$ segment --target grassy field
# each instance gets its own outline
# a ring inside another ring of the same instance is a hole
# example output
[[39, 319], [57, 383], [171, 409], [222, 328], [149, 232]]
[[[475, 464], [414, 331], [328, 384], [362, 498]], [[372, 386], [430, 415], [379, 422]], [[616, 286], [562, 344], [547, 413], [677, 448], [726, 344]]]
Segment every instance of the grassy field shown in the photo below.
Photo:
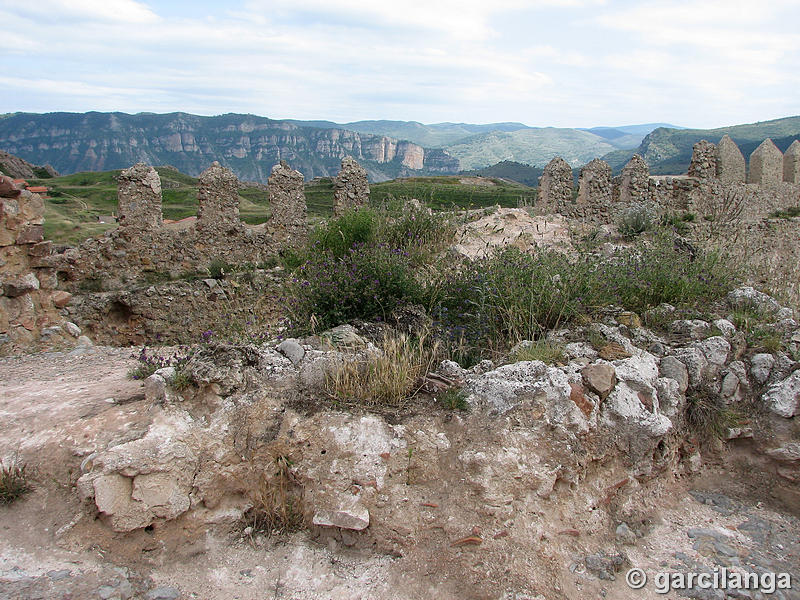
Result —
[[[50, 198], [45, 200], [45, 237], [56, 242], [74, 244], [113, 228], [115, 224], [103, 224], [98, 221], [100, 216], [115, 214], [117, 209], [116, 182], [117, 171], [87, 172], [47, 179], [31, 179], [28, 184], [48, 186]], [[370, 185], [372, 201], [379, 202], [389, 199], [417, 199], [434, 209], [475, 208], [496, 205], [507, 207], [533, 204], [538, 190], [498, 178], [477, 179], [454, 176], [437, 177], [404, 178]], [[181, 173], [171, 168], [157, 167], [162, 182], [163, 218], [177, 220], [197, 214], [197, 179]], [[305, 190], [310, 220], [317, 221], [332, 214], [333, 186], [331, 178], [321, 178], [308, 183]], [[240, 212], [242, 220], [249, 224], [259, 224], [268, 220], [270, 212], [267, 192], [257, 188], [241, 188], [240, 193]]]

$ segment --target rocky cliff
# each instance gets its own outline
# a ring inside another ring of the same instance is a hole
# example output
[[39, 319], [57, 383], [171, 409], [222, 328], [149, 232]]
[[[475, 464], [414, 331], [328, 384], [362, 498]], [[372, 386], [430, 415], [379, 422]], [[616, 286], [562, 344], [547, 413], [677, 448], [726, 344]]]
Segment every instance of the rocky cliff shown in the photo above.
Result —
[[403, 175], [458, 172], [458, 160], [441, 150], [428, 150], [417, 144], [385, 136], [361, 133], [337, 128], [317, 128], [250, 115], [233, 114], [205, 117], [183, 113], [157, 114], [142, 113], [137, 114], [89, 112], [85, 113], [11, 114], [0, 119], [0, 148], [38, 164], [49, 163], [63, 173], [125, 168], [140, 161], [155, 165], [170, 164], [191, 175], [197, 175], [214, 160], [231, 169], [240, 179], [266, 182], [273, 165], [284, 159], [307, 178], [336, 175], [343, 156], [351, 156], [364, 163], [374, 181]]

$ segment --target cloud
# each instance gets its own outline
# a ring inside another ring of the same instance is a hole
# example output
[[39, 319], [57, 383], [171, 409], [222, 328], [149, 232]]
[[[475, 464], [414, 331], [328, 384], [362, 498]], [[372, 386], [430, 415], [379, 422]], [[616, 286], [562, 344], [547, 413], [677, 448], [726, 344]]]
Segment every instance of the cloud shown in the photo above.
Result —
[[113, 22], [131, 24], [140, 24], [157, 22], [158, 17], [149, 7], [142, 3], [134, 0], [37, 0], [33, 2], [22, 3], [12, 0], [0, 0], [0, 9], [6, 10], [21, 17], [40, 23], [44, 22], [53, 23], [65, 23], [69, 25], [94, 21], [101, 22]]
[[0, 101], [0, 111], [40, 109], [159, 111], [182, 110], [202, 113], [251, 112], [277, 118], [317, 118], [346, 121], [368, 118], [392, 118], [424, 121], [520, 121], [535, 125], [587, 125], [664, 120], [682, 124], [710, 118], [765, 119], [790, 113], [798, 82], [798, 37], [791, 27], [792, 4], [779, 0], [761, 12], [744, 3], [745, 18], [724, 10], [721, 0], [703, 3], [647, 1], [637, 4], [588, 0], [498, 1], [410, 0], [403, 5], [347, 0], [301, 0], [279, 5], [267, 0], [242, 0], [237, 4], [194, 1], [190, 10], [159, 10], [158, 3], [129, 0], [40, 0], [32, 7], [0, 0], [0, 16], [10, 34], [0, 40], [0, 67], [8, 91]]

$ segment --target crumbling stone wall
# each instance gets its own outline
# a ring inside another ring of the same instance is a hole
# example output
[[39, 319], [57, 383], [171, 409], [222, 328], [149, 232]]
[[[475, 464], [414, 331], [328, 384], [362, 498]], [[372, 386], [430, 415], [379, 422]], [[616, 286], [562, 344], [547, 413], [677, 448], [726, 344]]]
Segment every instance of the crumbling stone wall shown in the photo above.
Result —
[[764, 185], [774, 185], [783, 182], [783, 155], [770, 138], [766, 138], [750, 156], [750, 170], [748, 179], [748, 183]]
[[124, 171], [119, 179], [120, 216], [124, 216], [119, 227], [100, 237], [87, 239], [76, 248], [69, 248], [47, 258], [48, 266], [58, 271], [64, 287], [73, 292], [88, 289], [95, 291], [117, 289], [145, 281], [159, 281], [171, 278], [179, 278], [206, 269], [214, 262], [233, 265], [260, 264], [277, 252], [267, 226], [246, 227], [238, 218], [238, 181], [231, 171], [215, 163], [201, 175], [198, 199], [200, 208], [196, 226], [182, 229], [172, 228], [163, 224], [160, 211], [161, 204], [160, 179], [154, 168], [140, 164]]
[[689, 210], [694, 203], [692, 199], [698, 190], [700, 180], [684, 175], [650, 176], [648, 181], [649, 195], [653, 202], [667, 212], [682, 211]]
[[688, 176], [703, 180], [715, 179], [717, 174], [717, 152], [716, 147], [713, 143], [703, 140], [694, 144], [692, 157], [688, 172]]
[[239, 216], [239, 181], [232, 171], [222, 166], [216, 161], [199, 176], [197, 230], [207, 234], [214, 235], [239, 231], [243, 226]]
[[727, 219], [733, 213], [738, 220], [758, 221], [778, 210], [793, 206], [800, 206], [800, 185], [792, 181], [793, 168], [800, 169], [797, 156], [800, 152], [800, 142], [790, 147], [789, 158], [784, 157], [769, 139], [765, 140], [751, 156], [749, 184], [744, 183], [744, 159], [738, 147], [729, 136], [724, 136], [717, 146], [704, 140], [694, 145], [693, 154], [688, 176], [661, 176], [649, 178], [649, 192], [651, 197], [662, 209], [670, 211], [679, 210], [692, 211], [704, 218], [719, 216], [721, 210]]
[[594, 159], [581, 169], [579, 177], [579, 188], [576, 208], [573, 214], [578, 217], [594, 221], [609, 222], [611, 218], [610, 212], [612, 197], [611, 167], [604, 160]]
[[620, 181], [618, 202], [628, 205], [637, 202], [643, 202], [650, 199], [649, 173], [649, 167], [642, 157], [635, 153], [622, 170]]
[[796, 184], [800, 184], [800, 140], [795, 140], [789, 147], [784, 155], [783, 162], [783, 178], [784, 182]]
[[0, 183], [0, 355], [7, 355], [28, 347], [50, 348], [73, 345], [82, 332], [74, 324], [66, 322], [62, 310], [70, 302], [71, 294], [56, 289], [58, 282], [56, 271], [47, 264], [47, 258], [52, 254], [52, 242], [43, 240], [44, 204], [39, 195], [23, 190], [17, 190], [9, 178], [3, 177]]
[[347, 156], [342, 159], [340, 173], [333, 178], [334, 192], [333, 212], [334, 216], [339, 216], [348, 209], [367, 204], [370, 192], [366, 170], [352, 157]]
[[292, 169], [285, 160], [281, 160], [279, 164], [274, 166], [268, 179], [269, 199], [272, 212], [270, 224], [275, 242], [295, 247], [303, 244], [308, 240], [307, 207], [304, 192], [303, 175], [298, 171]]
[[722, 138], [717, 145], [716, 152], [717, 166], [716, 177], [724, 184], [733, 184], [744, 183], [746, 179], [746, 171], [745, 158], [734, 141], [726, 134]]
[[571, 210], [573, 187], [573, 174], [570, 166], [562, 157], [554, 157], [545, 167], [539, 181], [539, 196], [537, 206], [537, 210], [540, 214], [567, 213]]
[[120, 227], [136, 229], [156, 229], [162, 227], [162, 208], [161, 183], [159, 175], [153, 167], [140, 162], [122, 172], [118, 177], [118, 216]]

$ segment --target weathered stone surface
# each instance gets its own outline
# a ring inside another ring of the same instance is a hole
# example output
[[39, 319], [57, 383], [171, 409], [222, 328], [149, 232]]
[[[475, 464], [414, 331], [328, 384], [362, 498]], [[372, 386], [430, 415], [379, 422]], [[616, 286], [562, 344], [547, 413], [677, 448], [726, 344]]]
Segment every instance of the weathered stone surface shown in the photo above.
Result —
[[773, 367], [775, 363], [775, 358], [772, 354], [764, 353], [758, 353], [751, 357], [751, 363], [750, 372], [756, 382], [763, 385], [768, 380]]
[[298, 365], [303, 359], [305, 355], [305, 350], [296, 339], [286, 339], [277, 346], [277, 350], [289, 359], [294, 365]]
[[746, 180], [746, 163], [743, 155], [734, 141], [726, 134], [722, 138], [717, 145], [716, 150], [716, 177], [723, 183], [727, 184], [744, 183]]
[[308, 239], [307, 209], [304, 191], [304, 179], [302, 174], [298, 171], [291, 169], [286, 161], [282, 160], [279, 164], [274, 166], [268, 181], [269, 196], [272, 213], [270, 223], [276, 241], [294, 246], [301, 245]]
[[712, 326], [719, 330], [726, 338], [730, 338], [734, 336], [736, 332], [736, 328], [733, 323], [726, 319], [717, 319], [712, 322]]
[[579, 177], [579, 189], [577, 201], [577, 208], [583, 212], [582, 216], [597, 218], [606, 221], [610, 218], [609, 212], [612, 198], [611, 168], [606, 162], [599, 159], [594, 159], [581, 169]]
[[139, 163], [121, 172], [118, 178], [118, 215], [120, 227], [135, 229], [147, 229], [158, 228], [162, 226], [162, 210], [161, 183], [159, 175], [154, 168], [143, 163]]
[[343, 497], [338, 503], [338, 506], [331, 508], [320, 508], [316, 510], [312, 520], [313, 524], [317, 526], [328, 527], [337, 527], [343, 529], [358, 531], [362, 531], [368, 527], [370, 522], [370, 518], [368, 509], [360, 503], [356, 497], [347, 498]]
[[708, 362], [703, 353], [698, 348], [680, 348], [675, 351], [675, 357], [686, 366], [689, 380], [689, 387], [696, 388], [703, 382], [704, 375], [708, 366]]
[[334, 216], [338, 216], [347, 210], [368, 203], [370, 192], [366, 170], [352, 157], [346, 156], [341, 160], [341, 169], [338, 175], [333, 178], [334, 192], [334, 201], [333, 208]]
[[791, 418], [799, 414], [800, 402], [800, 371], [796, 371], [783, 381], [778, 382], [771, 384], [762, 397], [765, 404], [769, 410], [778, 415], [785, 418]]
[[573, 182], [573, 176], [571, 167], [562, 157], [554, 157], [545, 167], [539, 181], [539, 197], [536, 209], [543, 214], [564, 213], [572, 202]]
[[800, 184], [800, 140], [794, 140], [784, 155], [783, 162], [783, 181], [789, 183]]
[[335, 327], [320, 334], [320, 337], [324, 345], [335, 347], [363, 348], [366, 344], [366, 340], [358, 334], [357, 330], [352, 325], [346, 324]]
[[28, 225], [20, 230], [17, 236], [16, 241], [17, 244], [35, 244], [43, 241], [44, 234], [42, 225], [36, 224], [32, 225]]
[[711, 327], [709, 323], [705, 321], [697, 319], [686, 319], [673, 321], [670, 326], [670, 330], [675, 334], [687, 337], [691, 339], [702, 339], [711, 331]]
[[72, 294], [61, 290], [53, 292], [51, 298], [53, 305], [57, 308], [63, 308], [67, 306], [72, 298]]
[[612, 390], [616, 384], [616, 371], [612, 364], [604, 362], [600, 362], [594, 364], [588, 365], [581, 370], [581, 374], [584, 382], [590, 390], [598, 394], [601, 400], [605, 399]]
[[649, 182], [649, 166], [639, 154], [635, 154], [623, 168], [620, 181], [620, 189], [619, 202], [627, 204], [635, 202], [642, 202], [648, 200]]
[[673, 356], [667, 356], [661, 359], [659, 368], [660, 376], [669, 378], [677, 382], [680, 392], [685, 393], [688, 388], [689, 382], [689, 377], [686, 365], [677, 358]]
[[7, 297], [18, 297], [36, 290], [40, 289], [40, 283], [36, 276], [32, 273], [28, 273], [20, 277], [6, 280], [3, 284], [3, 291]]
[[75, 338], [79, 338], [82, 334], [81, 329], [75, 323], [69, 322], [64, 322], [61, 327], [64, 331], [71, 336]]
[[717, 169], [717, 152], [716, 147], [713, 143], [703, 140], [694, 144], [692, 156], [688, 172], [688, 176], [703, 180], [716, 179]]
[[783, 181], [784, 159], [783, 155], [771, 139], [766, 138], [750, 156], [748, 183], [767, 185], [776, 185]]
[[735, 309], [753, 309], [763, 314], [770, 314], [777, 313], [781, 308], [780, 304], [772, 297], [749, 286], [744, 286], [729, 292], [726, 298], [728, 304]]
[[243, 227], [239, 217], [239, 181], [232, 171], [222, 166], [216, 161], [199, 176], [197, 228], [205, 234], [224, 234]]
[[15, 198], [19, 196], [22, 191], [15, 186], [12, 178], [4, 175], [0, 176], [0, 198]]
[[723, 365], [727, 362], [729, 353], [731, 349], [730, 343], [723, 336], [713, 336], [692, 345], [697, 348], [702, 352], [708, 363], [719, 367]]

